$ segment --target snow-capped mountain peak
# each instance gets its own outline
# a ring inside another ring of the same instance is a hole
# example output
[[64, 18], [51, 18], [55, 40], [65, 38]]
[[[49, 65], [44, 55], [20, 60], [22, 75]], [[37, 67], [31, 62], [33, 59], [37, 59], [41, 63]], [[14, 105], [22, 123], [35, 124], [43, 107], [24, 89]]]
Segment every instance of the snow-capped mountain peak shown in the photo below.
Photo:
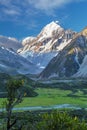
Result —
[[49, 38], [56, 34], [56, 33], [60, 33], [58, 32], [65, 30], [58, 24], [57, 23], [59, 22], [55, 21], [57, 22], [52, 21], [52, 22], [46, 25], [42, 30], [39, 35], [39, 36], [43, 37], [39, 40], [41, 40], [45, 38]]
[[23, 48], [18, 50], [18, 53], [23, 53], [24, 55], [24, 52], [30, 51], [42, 53], [51, 51], [53, 46], [58, 40], [59, 37], [64, 35], [64, 30], [58, 23], [58, 21], [52, 21], [52, 22], [46, 25], [36, 37], [32, 37], [32, 36], [27, 37], [22, 41], [22, 45], [24, 46]]
[[52, 22], [48, 24], [43, 28], [44, 32], [48, 32], [49, 33], [50, 32], [51, 34], [51, 32], [60, 28], [62, 28], [57, 22], [53, 21]]
[[[34, 74], [39, 74], [40, 72], [40, 78], [44, 78], [61, 77], [73, 77], [71, 76], [78, 77], [87, 77], [87, 71], [86, 73], [87, 67], [87, 27], [82, 30], [81, 32], [77, 33], [69, 29], [67, 30], [64, 29], [60, 26], [58, 21], [52, 21], [52, 22], [46, 25], [36, 37], [32, 37], [30, 36], [25, 38], [22, 42], [22, 44], [14, 38], [8, 37], [0, 36], [0, 72], [6, 72], [12, 74], [20, 73], [23, 74], [29, 74], [27, 73]], [[17, 50], [18, 54], [16, 52]], [[19, 47], [21, 46], [22, 48]]]
[[[60, 26], [58, 21], [52, 21], [52, 22], [46, 25], [36, 37], [29, 37], [25, 38], [22, 42], [23, 46], [24, 47], [20, 49], [19, 48], [18, 53], [29, 60], [34, 64], [36, 64], [39, 68], [40, 66], [40, 71], [38, 72], [42, 71], [47, 65], [52, 58], [60, 52], [58, 51], [60, 51], [71, 42], [72, 39], [75, 34], [76, 33], [71, 30], [65, 30]], [[42, 70], [41, 69], [42, 67]]]

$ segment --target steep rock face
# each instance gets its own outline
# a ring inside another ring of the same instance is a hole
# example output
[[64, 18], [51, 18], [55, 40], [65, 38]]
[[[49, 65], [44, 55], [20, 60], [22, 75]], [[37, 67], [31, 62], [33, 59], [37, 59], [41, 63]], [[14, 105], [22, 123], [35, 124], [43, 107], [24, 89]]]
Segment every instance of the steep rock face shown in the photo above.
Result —
[[22, 54], [26, 52], [31, 51], [38, 53], [42, 53], [49, 52], [53, 50], [57, 50], [61, 49], [57, 47], [62, 43], [68, 42], [68, 40], [72, 39], [75, 33], [76, 32], [74, 32], [70, 30], [65, 30], [59, 25], [55, 22], [51, 22], [51, 23], [45, 26], [42, 30], [39, 35], [36, 36], [38, 37], [28, 37], [23, 40], [22, 43], [24, 47], [18, 50], [19, 51], [17, 52]]
[[39, 35], [36, 36], [38, 37], [28, 37], [23, 40], [22, 43], [24, 46], [25, 47], [21, 49], [23, 50], [18, 50], [18, 53], [20, 51], [22, 53], [26, 51], [41, 52], [46, 52], [51, 51], [52, 47], [52, 43], [53, 45], [55, 41], [56, 43], [56, 39], [58, 39], [58, 35], [64, 31], [64, 29], [59, 26], [59, 25], [54, 22], [51, 22], [51, 23], [45, 26], [42, 30]]
[[31, 42], [32, 42], [37, 38], [33, 37], [26, 37], [22, 42], [23, 47], [24, 46], [27, 45]]
[[87, 54], [84, 58], [83, 62], [80, 67], [78, 71], [75, 75], [72, 76], [74, 77], [84, 77], [82, 78], [87, 77]]
[[76, 34], [69, 44], [54, 58], [51, 61], [46, 68], [40, 75], [41, 78], [45, 78], [58, 77], [70, 77], [76, 73], [77, 73], [83, 61], [83, 60], [87, 53], [87, 28], [86, 28], [80, 33]]
[[73, 38], [76, 33], [71, 30], [64, 30], [61, 26], [56, 23], [58, 22], [51, 22], [51, 23], [45, 26], [37, 37], [29, 37], [25, 38], [22, 42], [23, 48], [19, 49], [18, 52], [21, 55], [26, 58], [34, 64], [35, 64], [39, 67], [41, 71], [46, 67], [50, 60], [58, 54], [60, 50], [61, 50], [70, 43], [70, 42]]
[[14, 50], [15, 51], [16, 51], [23, 46], [21, 44], [17, 39], [14, 38], [2, 36], [0, 36], [0, 47], [4, 46], [2, 47], [7, 48]]

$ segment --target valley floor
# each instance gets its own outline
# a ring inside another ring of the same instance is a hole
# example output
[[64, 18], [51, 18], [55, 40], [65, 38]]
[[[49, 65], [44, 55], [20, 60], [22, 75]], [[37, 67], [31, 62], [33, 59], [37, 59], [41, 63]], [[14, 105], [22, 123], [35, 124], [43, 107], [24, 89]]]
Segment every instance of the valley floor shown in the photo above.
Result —
[[[33, 106], [42, 107], [49, 107], [55, 105], [53, 106], [58, 105], [69, 104], [69, 105], [78, 107], [85, 108], [87, 107], [87, 85], [86, 81], [81, 82], [79, 81], [80, 82], [74, 81], [76, 82], [70, 82], [66, 83], [62, 82], [57, 82], [49, 84], [47, 82], [46, 84], [38, 83], [35, 85], [35, 90], [38, 94], [38, 96], [34, 97], [25, 97], [23, 98], [23, 102], [16, 106], [16, 108], [19, 107], [23, 108], [26, 107], [35, 107]], [[3, 102], [7, 99], [3, 98], [0, 98], [0, 108], [3, 108]]]

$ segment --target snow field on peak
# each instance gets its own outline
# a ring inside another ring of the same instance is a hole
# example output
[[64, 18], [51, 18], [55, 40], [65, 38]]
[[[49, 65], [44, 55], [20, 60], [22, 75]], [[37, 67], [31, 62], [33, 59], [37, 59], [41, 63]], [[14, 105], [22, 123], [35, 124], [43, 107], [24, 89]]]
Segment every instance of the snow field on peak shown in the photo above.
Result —
[[22, 45], [25, 46], [27, 44], [29, 44], [29, 42], [33, 41], [36, 37], [29, 36], [31, 37], [27, 37], [22, 41]]
[[44, 39], [45, 38], [47, 38], [52, 37], [53, 33], [57, 33], [64, 30], [62, 27], [55, 22], [54, 21], [52, 22], [51, 23], [46, 25], [42, 30], [39, 35], [43, 35], [42, 36], [39, 40], [40, 41]]

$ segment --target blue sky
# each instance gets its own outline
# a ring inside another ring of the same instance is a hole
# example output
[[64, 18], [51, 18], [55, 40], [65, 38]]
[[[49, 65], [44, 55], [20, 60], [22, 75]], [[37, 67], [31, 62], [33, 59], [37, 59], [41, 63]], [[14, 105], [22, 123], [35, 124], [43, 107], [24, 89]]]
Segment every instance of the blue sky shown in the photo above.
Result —
[[87, 27], [87, 0], [0, 0], [0, 35], [15, 37], [20, 40], [28, 36], [36, 36], [41, 30], [44, 26], [52, 21], [59, 21], [60, 25], [64, 28], [67, 29], [71, 29], [75, 31], [81, 31], [86, 25]]

